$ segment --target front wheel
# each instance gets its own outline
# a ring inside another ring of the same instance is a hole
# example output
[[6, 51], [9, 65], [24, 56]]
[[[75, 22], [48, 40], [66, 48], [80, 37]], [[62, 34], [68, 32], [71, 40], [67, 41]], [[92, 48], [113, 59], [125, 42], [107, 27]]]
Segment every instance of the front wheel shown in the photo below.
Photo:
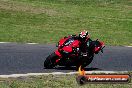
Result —
[[52, 54], [48, 56], [44, 62], [44, 67], [48, 69], [54, 68], [57, 64], [56, 65], [56, 61], [59, 57], [54, 53], [52, 53]]
[[80, 65], [81, 67], [82, 65], [82, 70], [84, 68], [92, 62], [93, 58], [93, 56], [89, 57], [91, 58], [80, 58], [79, 63], [76, 67], [77, 71]]

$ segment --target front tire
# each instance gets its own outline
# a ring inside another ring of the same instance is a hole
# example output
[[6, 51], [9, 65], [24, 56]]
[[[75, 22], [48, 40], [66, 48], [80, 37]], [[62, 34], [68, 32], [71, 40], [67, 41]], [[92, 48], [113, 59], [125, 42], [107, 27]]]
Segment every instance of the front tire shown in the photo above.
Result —
[[53, 68], [57, 65], [56, 62], [56, 61], [59, 57], [54, 53], [52, 53], [52, 54], [48, 56], [44, 62], [44, 68], [48, 69], [52, 69]]
[[91, 58], [80, 58], [79, 62], [76, 67], [76, 70], [78, 70], [78, 69], [81, 65], [82, 70], [83, 69], [92, 62], [94, 56], [89, 57]]
[[92, 62], [93, 58], [93, 55], [92, 57], [87, 60], [87, 61], [82, 64], [82, 66], [83, 68], [90, 64]]

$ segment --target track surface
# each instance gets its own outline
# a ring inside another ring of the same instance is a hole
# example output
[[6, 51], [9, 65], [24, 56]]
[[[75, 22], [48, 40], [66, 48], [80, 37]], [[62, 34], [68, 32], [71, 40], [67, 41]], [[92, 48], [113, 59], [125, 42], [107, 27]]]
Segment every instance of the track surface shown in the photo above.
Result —
[[[75, 68], [65, 69], [67, 68], [62, 67], [58, 67], [54, 69], [43, 69], [43, 63], [46, 57], [56, 49], [55, 45], [38, 45], [40, 44], [34, 45], [23, 44], [7, 43], [3, 43], [5, 44], [0, 44], [0, 75], [15, 74], [22, 73], [20, 74], [29, 73], [40, 73], [57, 72], [74, 72], [75, 70]], [[85, 70], [90, 71], [98, 70], [103, 71], [132, 71], [132, 47], [128, 47], [112, 46], [106, 46], [104, 50], [104, 53], [102, 54], [95, 55], [94, 59], [92, 62]]]

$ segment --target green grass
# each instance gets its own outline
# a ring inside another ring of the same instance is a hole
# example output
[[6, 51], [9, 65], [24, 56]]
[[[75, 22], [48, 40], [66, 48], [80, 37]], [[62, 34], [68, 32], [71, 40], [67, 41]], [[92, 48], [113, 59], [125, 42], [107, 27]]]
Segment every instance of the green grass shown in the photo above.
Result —
[[132, 88], [132, 82], [124, 84], [88, 84], [88, 83], [84, 85], [81, 85], [83, 86], [77, 84], [76, 79], [77, 75], [49, 75], [47, 76], [37, 76], [23, 77], [15, 78], [1, 79], [2, 81], [0, 83], [0, 88]]
[[28, 42], [47, 43], [55, 43], [62, 37], [71, 34], [79, 33], [80, 31], [85, 29], [85, 30], [89, 31], [90, 34], [92, 39], [96, 39], [97, 38], [105, 42], [106, 45], [132, 45], [132, 1], [130, 0], [0, 0], [0, 41], [9, 42], [13, 42], [24, 43]]

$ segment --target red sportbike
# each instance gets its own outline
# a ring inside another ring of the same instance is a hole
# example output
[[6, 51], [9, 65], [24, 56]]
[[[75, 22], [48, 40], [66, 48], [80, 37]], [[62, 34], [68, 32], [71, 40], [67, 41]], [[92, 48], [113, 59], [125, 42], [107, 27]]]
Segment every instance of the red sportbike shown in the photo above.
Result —
[[87, 52], [81, 52], [80, 48], [81, 42], [73, 37], [71, 36], [67, 37], [65, 37], [61, 39], [60, 40], [57, 45], [58, 49], [50, 55], [48, 56], [44, 62], [44, 67], [50, 69], [48, 68], [53, 68], [58, 65], [61, 66], [67, 66], [65, 67], [76, 66], [77, 68], [81, 65], [83, 67], [85, 67], [91, 63], [95, 54], [99, 54], [98, 53], [100, 50], [103, 54], [104, 43], [99, 41], [98, 42], [98, 38], [96, 41], [90, 41], [90, 40], [86, 42], [87, 46], [85, 47], [86, 51]]

